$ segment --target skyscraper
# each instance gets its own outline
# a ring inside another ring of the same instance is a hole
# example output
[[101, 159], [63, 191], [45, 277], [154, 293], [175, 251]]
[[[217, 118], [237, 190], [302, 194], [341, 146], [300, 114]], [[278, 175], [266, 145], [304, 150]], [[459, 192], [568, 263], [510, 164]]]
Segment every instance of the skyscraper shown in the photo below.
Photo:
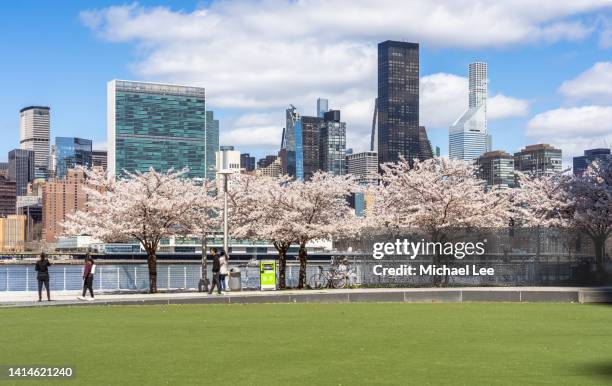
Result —
[[106, 171], [107, 169], [107, 151], [105, 150], [92, 150], [92, 166], [95, 167], [100, 167], [104, 170]]
[[322, 118], [323, 118], [324, 112], [325, 114], [328, 110], [328, 99], [322, 98], [318, 98], [317, 101], [317, 117]]
[[8, 178], [0, 175], [0, 217], [15, 214], [16, 208], [16, 183]]
[[120, 175], [125, 172], [146, 171], [152, 168], [158, 171], [165, 172], [170, 169], [179, 170], [188, 167], [187, 177], [205, 177], [207, 170], [206, 162], [210, 157], [207, 152], [205, 88], [119, 80], [113, 80], [108, 83], [107, 92], [108, 101], [107, 106], [108, 168], [110, 172]]
[[45, 106], [29, 106], [20, 110], [20, 148], [34, 151], [35, 157], [35, 174], [36, 178], [47, 178], [49, 166], [50, 142], [50, 108]]
[[323, 119], [318, 117], [302, 116], [301, 118], [302, 140], [302, 144], [303, 180], [309, 180], [316, 171], [321, 170], [319, 154], [320, 156], [320, 145], [319, 141], [320, 135], [320, 128], [323, 122]]
[[490, 152], [486, 152], [477, 159], [478, 173], [479, 178], [487, 181], [487, 186], [510, 187], [514, 187], [515, 183], [514, 162], [513, 156], [503, 151], [492, 151]]
[[43, 187], [42, 201], [43, 213], [42, 219], [43, 225], [43, 241], [51, 243], [55, 243], [58, 236], [62, 234], [63, 230], [63, 222], [68, 218], [67, 215], [86, 209], [87, 197], [87, 193], [84, 188], [87, 184], [84, 172], [80, 170], [69, 170], [63, 179], [54, 178], [48, 181]]
[[55, 142], [55, 176], [58, 178], [63, 178], [69, 169], [73, 169], [78, 166], [82, 166], [90, 169], [92, 165], [92, 140], [73, 137], [56, 137]]
[[255, 169], [255, 157], [249, 155], [251, 154], [247, 153], [242, 153], [240, 156], [240, 167], [246, 171], [254, 171]]
[[377, 152], [367, 151], [366, 152], [356, 153], [346, 156], [347, 168], [348, 174], [354, 175], [358, 183], [363, 184], [378, 184], [379, 177], [378, 170], [378, 157], [376, 153]]
[[346, 123], [340, 120], [340, 110], [331, 110], [324, 113], [323, 120], [320, 124], [319, 141], [319, 167], [322, 171], [329, 172], [335, 175], [342, 175], [346, 174]]
[[17, 149], [11, 150], [8, 155], [9, 161], [9, 168], [8, 175], [10, 179], [16, 183], [16, 196], [23, 196], [27, 194], [27, 189], [28, 185], [35, 177], [35, 154], [33, 150]]
[[451, 126], [449, 130], [449, 158], [454, 159], [473, 161], [490, 149], [490, 139], [487, 129], [487, 64], [482, 62], [469, 63], [469, 101], [468, 108]]
[[303, 157], [302, 134], [302, 125], [301, 116], [295, 106], [291, 105], [290, 108], [286, 109], [286, 127], [283, 131], [283, 137], [281, 147], [281, 155], [283, 168], [283, 172], [290, 176], [300, 180], [304, 179]]
[[386, 41], [378, 44], [378, 97], [376, 103], [378, 125], [377, 146], [370, 146], [378, 151], [379, 163], [396, 162], [402, 156], [410, 161], [416, 158], [421, 159], [431, 158], [431, 148], [428, 152], [422, 141], [427, 140], [425, 129], [419, 129], [419, 45], [414, 43], [391, 41]]
[[219, 151], [219, 120], [214, 119], [214, 111], [206, 111], [206, 142], [205, 175], [208, 180], [216, 180], [216, 152]]
[[577, 176], [582, 175], [591, 163], [596, 160], [605, 161], [612, 161], [612, 157], [610, 148], [597, 148], [593, 149], [585, 150], [583, 156], [573, 157], [573, 174]]
[[548, 144], [536, 144], [527, 146], [519, 152], [514, 153], [514, 168], [519, 171], [532, 174], [536, 176], [548, 176], [562, 171], [562, 151]]

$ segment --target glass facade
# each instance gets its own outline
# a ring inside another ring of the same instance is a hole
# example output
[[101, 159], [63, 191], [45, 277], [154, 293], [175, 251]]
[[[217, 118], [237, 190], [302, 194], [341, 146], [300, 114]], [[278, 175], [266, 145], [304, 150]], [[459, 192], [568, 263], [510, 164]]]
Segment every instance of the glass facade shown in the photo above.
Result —
[[56, 137], [55, 144], [55, 175], [59, 178], [63, 178], [69, 169], [73, 169], [77, 166], [83, 166], [89, 168], [92, 166], [92, 140], [73, 137]]
[[324, 113], [324, 121], [320, 127], [319, 139], [320, 143], [319, 148], [319, 162], [321, 170], [337, 175], [342, 175], [346, 174], [346, 122], [340, 122], [340, 111], [336, 110]]
[[562, 151], [548, 144], [538, 144], [534, 145], [529, 145], [520, 151], [514, 154], [514, 164], [515, 170], [535, 175], [536, 176], [548, 176], [562, 171]]
[[214, 111], [206, 111], [206, 166], [205, 168], [206, 178], [210, 180], [216, 180], [216, 152], [219, 151], [219, 120], [214, 119]]
[[431, 158], [431, 150], [421, 144], [422, 136], [419, 132], [419, 45], [414, 43], [391, 41], [386, 41], [378, 44], [378, 93], [377, 104], [378, 132], [378, 147], [379, 163], [396, 162], [402, 156], [409, 160], [417, 158], [422, 159]]
[[[116, 80], [109, 83], [109, 151], [108, 158], [109, 168], [118, 176], [125, 172], [144, 172], [152, 168], [158, 171], [166, 172], [170, 169], [178, 170], [188, 168], [186, 176], [191, 178], [211, 176], [206, 164], [210, 157], [207, 153], [207, 133], [205, 97], [204, 88]], [[218, 124], [216, 137], [218, 142]]]
[[33, 150], [19, 149], [14, 149], [8, 153], [8, 177], [16, 183], [16, 196], [23, 196], [27, 194], [28, 183], [32, 181], [35, 177], [35, 153]]

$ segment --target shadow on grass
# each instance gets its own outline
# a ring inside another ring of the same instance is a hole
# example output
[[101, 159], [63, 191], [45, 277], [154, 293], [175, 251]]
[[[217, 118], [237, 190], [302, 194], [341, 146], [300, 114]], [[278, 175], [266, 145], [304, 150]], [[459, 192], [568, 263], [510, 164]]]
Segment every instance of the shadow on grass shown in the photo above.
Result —
[[594, 363], [586, 363], [579, 366], [578, 369], [580, 375], [586, 375], [596, 377], [608, 381], [612, 382], [612, 360], [607, 361]]

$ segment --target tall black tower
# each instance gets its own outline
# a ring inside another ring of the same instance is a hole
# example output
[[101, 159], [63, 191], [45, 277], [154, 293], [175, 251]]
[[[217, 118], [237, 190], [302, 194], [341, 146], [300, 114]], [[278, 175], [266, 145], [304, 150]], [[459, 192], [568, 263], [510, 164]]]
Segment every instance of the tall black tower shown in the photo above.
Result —
[[398, 162], [400, 155], [411, 161], [416, 158], [422, 159], [431, 158], [431, 150], [425, 151], [426, 146], [420, 142], [427, 141], [426, 135], [423, 139], [424, 130], [419, 128], [419, 45], [415, 43], [392, 41], [386, 41], [378, 44], [378, 96], [377, 100], [378, 130], [378, 153], [379, 165], [388, 162]]

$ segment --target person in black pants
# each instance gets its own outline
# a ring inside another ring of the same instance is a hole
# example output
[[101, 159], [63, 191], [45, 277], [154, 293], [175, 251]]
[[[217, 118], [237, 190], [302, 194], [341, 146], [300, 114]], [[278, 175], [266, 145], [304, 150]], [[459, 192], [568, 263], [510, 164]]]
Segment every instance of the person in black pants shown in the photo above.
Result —
[[40, 255], [40, 259], [36, 262], [35, 269], [37, 273], [38, 289], [39, 302], [43, 301], [42, 300], [42, 286], [44, 285], [47, 293], [47, 297], [48, 301], [51, 301], [50, 297], [49, 278], [49, 272], [48, 268], [52, 265], [43, 251]]
[[219, 256], [217, 253], [217, 248], [211, 248], [211, 253], [213, 261], [212, 270], [213, 275], [213, 279], [210, 290], [209, 289], [209, 294], [212, 294], [213, 290], [214, 290], [215, 286], [217, 287], [218, 295], [221, 295], [220, 274], [220, 263]]
[[88, 289], [91, 296], [91, 300], [95, 299], [94, 298], [93, 287], [93, 282], [95, 270], [95, 264], [89, 253], [87, 253], [83, 270], [83, 287], [82, 296], [78, 299], [85, 300], [86, 293]]

